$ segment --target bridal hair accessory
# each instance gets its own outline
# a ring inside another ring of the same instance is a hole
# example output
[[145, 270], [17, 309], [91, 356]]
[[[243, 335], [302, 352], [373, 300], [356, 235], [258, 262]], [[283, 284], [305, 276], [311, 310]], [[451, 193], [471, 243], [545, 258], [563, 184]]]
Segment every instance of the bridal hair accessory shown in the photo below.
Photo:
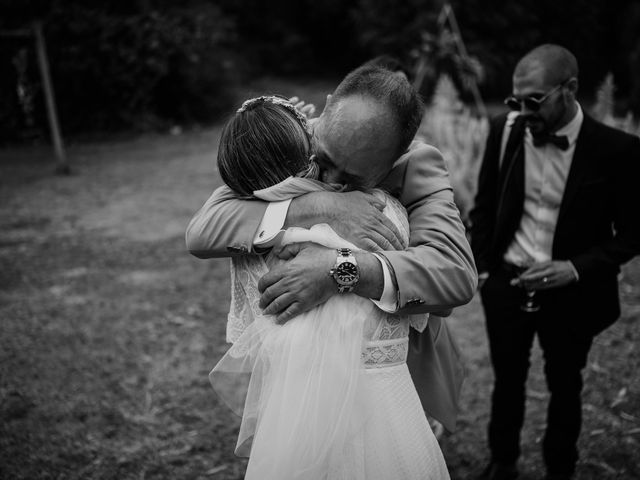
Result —
[[263, 96], [247, 99], [237, 111], [237, 113], [242, 113], [248, 110], [252, 107], [266, 102], [282, 106], [294, 114], [307, 133], [311, 133], [306, 116], [299, 111], [293, 104], [286, 99], [282, 97], [270, 95], [271, 96]]

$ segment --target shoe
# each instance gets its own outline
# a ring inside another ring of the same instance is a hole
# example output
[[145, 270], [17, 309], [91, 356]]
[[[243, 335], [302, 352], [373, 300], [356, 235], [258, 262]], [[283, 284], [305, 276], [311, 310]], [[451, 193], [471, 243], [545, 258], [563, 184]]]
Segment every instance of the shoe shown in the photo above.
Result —
[[519, 473], [515, 464], [504, 464], [495, 462], [491, 462], [481, 474], [475, 480], [517, 480]]

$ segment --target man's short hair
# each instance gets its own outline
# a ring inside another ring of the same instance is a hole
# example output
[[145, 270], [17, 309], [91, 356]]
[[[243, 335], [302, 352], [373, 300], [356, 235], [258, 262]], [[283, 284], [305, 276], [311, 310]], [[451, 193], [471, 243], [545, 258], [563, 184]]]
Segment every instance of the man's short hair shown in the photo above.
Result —
[[545, 68], [546, 76], [545, 80], [550, 84], [556, 84], [567, 80], [573, 77], [577, 78], [579, 73], [578, 63], [575, 56], [566, 48], [556, 44], [543, 44], [536, 47], [523, 56], [516, 66], [516, 70], [535, 63], [541, 64]]
[[423, 112], [423, 104], [419, 96], [405, 76], [384, 67], [366, 64], [351, 71], [337, 87], [330, 101], [329, 108], [341, 99], [353, 96], [360, 96], [371, 99], [384, 105], [395, 115], [399, 134], [398, 155], [405, 152], [413, 139], [421, 123]]

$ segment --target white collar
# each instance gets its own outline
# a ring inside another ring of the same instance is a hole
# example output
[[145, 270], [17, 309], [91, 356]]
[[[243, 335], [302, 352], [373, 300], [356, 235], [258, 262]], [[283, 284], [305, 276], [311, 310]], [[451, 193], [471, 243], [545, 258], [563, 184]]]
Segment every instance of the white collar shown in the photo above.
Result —
[[575, 143], [577, 139], [579, 133], [583, 122], [584, 116], [580, 103], [576, 102], [577, 109], [576, 113], [572, 119], [567, 124], [557, 131], [554, 133], [559, 136], [566, 135], [570, 145]]

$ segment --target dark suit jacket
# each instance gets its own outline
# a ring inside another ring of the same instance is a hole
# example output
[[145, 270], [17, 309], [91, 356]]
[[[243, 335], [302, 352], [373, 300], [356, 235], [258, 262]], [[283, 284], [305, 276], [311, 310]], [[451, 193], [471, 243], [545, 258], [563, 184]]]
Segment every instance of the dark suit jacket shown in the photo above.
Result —
[[[620, 314], [617, 279], [620, 265], [640, 252], [640, 207], [638, 191], [640, 178], [640, 139], [602, 124], [585, 114], [584, 120], [578, 138], [561, 205], [553, 242], [552, 255], [553, 260], [570, 260], [579, 273], [579, 281], [569, 286], [540, 292], [542, 300], [566, 313], [570, 321], [574, 321], [594, 334], [614, 322]], [[471, 243], [479, 272], [490, 272], [499, 267], [503, 256], [520, 224], [523, 212], [525, 183], [524, 152], [524, 122], [515, 120], [501, 163], [499, 158], [506, 115], [501, 115], [492, 121], [478, 183], [478, 190], [474, 208], [471, 213]]]

